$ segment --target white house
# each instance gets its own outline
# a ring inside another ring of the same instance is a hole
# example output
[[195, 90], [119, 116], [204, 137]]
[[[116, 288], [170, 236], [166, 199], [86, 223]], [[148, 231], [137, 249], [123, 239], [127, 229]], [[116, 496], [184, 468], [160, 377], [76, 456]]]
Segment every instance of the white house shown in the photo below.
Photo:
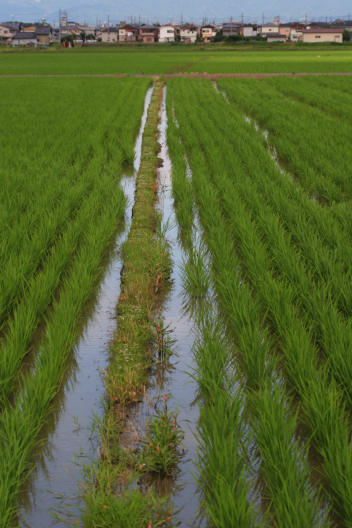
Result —
[[201, 28], [201, 35], [204, 42], [209, 42], [211, 39], [215, 37], [217, 32], [216, 28], [212, 25], [206, 25]]
[[268, 24], [262, 25], [261, 30], [262, 35], [264, 36], [270, 33], [274, 33], [277, 34], [280, 32], [278, 24], [270, 23], [266, 23]]
[[251, 25], [247, 25], [249, 26], [243, 26], [242, 29], [242, 33], [243, 37], [249, 38], [250, 37], [255, 37], [258, 35], [258, 31], [257, 26]]
[[185, 24], [184, 26], [180, 27], [178, 33], [179, 33], [179, 37], [181, 42], [190, 43], [195, 43], [197, 39], [198, 33], [198, 27], [190, 24]]
[[174, 42], [175, 40], [175, 29], [173, 26], [169, 25], [161, 25], [159, 29], [159, 42]]
[[311, 28], [302, 30], [303, 42], [315, 43], [324, 42], [332, 42], [343, 43], [343, 28]]
[[290, 32], [290, 40], [294, 42], [301, 41], [303, 40], [303, 37], [302, 30], [298, 29], [294, 29], [292, 28]]

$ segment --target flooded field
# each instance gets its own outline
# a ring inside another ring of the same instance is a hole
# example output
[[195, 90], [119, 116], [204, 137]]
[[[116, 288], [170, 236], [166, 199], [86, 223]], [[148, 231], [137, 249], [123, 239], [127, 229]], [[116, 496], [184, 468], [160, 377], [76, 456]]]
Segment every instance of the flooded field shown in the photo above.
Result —
[[[335, 77], [263, 78], [144, 78], [9, 79], [9, 118], [17, 123], [19, 134], [4, 129], [4, 142], [8, 147], [0, 172], [5, 189], [0, 198], [0, 452], [0, 517], [3, 527], [44, 528], [68, 526], [119, 528], [218, 528], [266, 526], [282, 528], [342, 528], [349, 525], [352, 514], [351, 378], [352, 255], [350, 149], [352, 100], [350, 92], [351, 79]], [[24, 135], [33, 108], [37, 111], [38, 132]], [[217, 69], [212, 56], [204, 56], [195, 67]], [[72, 115], [72, 127], [64, 137], [65, 112], [58, 112], [58, 105]], [[87, 125], [77, 134], [84, 111]], [[231, 71], [235, 65], [219, 55]], [[19, 98], [26, 82], [26, 98]], [[0, 118], [6, 107], [0, 102]]]

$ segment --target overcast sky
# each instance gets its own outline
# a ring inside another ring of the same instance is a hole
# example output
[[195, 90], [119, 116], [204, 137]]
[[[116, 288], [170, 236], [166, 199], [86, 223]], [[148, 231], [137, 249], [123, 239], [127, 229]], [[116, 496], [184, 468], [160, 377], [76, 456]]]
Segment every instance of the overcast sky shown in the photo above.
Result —
[[329, 0], [274, 0], [239, 0], [235, 3], [228, 0], [216, 0], [216, 2], [209, 0], [104, 0], [47, 0], [0, 0], [0, 20], [5, 21], [15, 20], [24, 21], [37, 21], [44, 17], [51, 23], [58, 22], [60, 8], [67, 11], [69, 19], [83, 23], [84, 21], [95, 25], [96, 22], [105, 22], [109, 14], [111, 24], [124, 20], [131, 21], [131, 17], [144, 22], [158, 22], [163, 23], [171, 21], [180, 22], [182, 17], [184, 21], [201, 22], [204, 17], [209, 21], [223, 22], [230, 19], [241, 20], [242, 14], [245, 21], [261, 22], [264, 15], [266, 21], [270, 21], [274, 16], [279, 15], [283, 21], [303, 19], [306, 13], [309, 19], [323, 17], [333, 18], [352, 15], [352, 4], [350, 0], [338, 0], [334, 3]]

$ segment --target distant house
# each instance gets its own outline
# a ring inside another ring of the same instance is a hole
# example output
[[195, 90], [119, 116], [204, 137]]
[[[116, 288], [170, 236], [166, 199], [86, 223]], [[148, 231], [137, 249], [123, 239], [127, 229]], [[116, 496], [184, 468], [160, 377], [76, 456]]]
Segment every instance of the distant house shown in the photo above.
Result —
[[271, 33], [279, 34], [280, 33], [278, 24], [270, 23], [266, 23], [268, 24], [263, 24], [261, 28], [261, 33], [264, 37], [265, 36]]
[[258, 35], [258, 27], [255, 25], [246, 25], [241, 28], [241, 32], [242, 36], [246, 38], [255, 37]]
[[288, 39], [289, 41], [291, 31], [291, 27], [290, 25], [286, 25], [280, 24], [279, 28], [279, 32], [281, 35], [285, 35], [287, 41]]
[[152, 43], [156, 42], [158, 37], [159, 29], [157, 26], [151, 25], [150, 26], [146, 25], [141, 25], [139, 29], [139, 39], [141, 42], [148, 43]]
[[175, 40], [175, 28], [171, 25], [163, 25], [159, 27], [159, 42], [174, 42]]
[[35, 31], [36, 38], [37, 40], [37, 44], [40, 46], [47, 46], [51, 43], [52, 39], [52, 31], [50, 26], [48, 25], [37, 25]]
[[302, 41], [303, 39], [302, 29], [292, 28], [291, 27], [290, 36], [290, 40], [294, 42]]
[[121, 42], [133, 42], [137, 40], [138, 31], [136, 27], [126, 24], [124, 24], [118, 28], [118, 40]]
[[192, 24], [185, 24], [179, 28], [177, 32], [178, 34], [179, 39], [181, 42], [190, 43], [195, 43], [197, 39], [198, 33], [198, 27]]
[[215, 26], [211, 25], [206, 25], [201, 27], [201, 36], [204, 42], [208, 42], [216, 36], [217, 30]]
[[100, 33], [100, 37], [102, 42], [109, 43], [113, 43], [118, 41], [118, 31], [117, 27], [109, 27], [107, 28], [103, 28]]
[[37, 40], [36, 33], [34, 32], [17, 32], [13, 38], [12, 41], [12, 46], [32, 46], [36, 47], [38, 43]]
[[20, 31], [20, 24], [18, 23], [1, 23], [0, 26], [0, 41], [5, 41], [10, 42], [15, 35], [16, 33]]
[[286, 42], [287, 38], [286, 39], [286, 35], [279, 33], [275, 33], [274, 32], [266, 34], [266, 38], [267, 42]]
[[238, 35], [238, 37], [241, 33], [241, 23], [237, 22], [232, 22], [228, 23], [224, 23], [222, 26], [222, 30], [223, 36], [227, 37], [232, 36]]
[[309, 43], [326, 42], [332, 42], [343, 43], [343, 28], [311, 28], [309, 29], [302, 29], [302, 38], [303, 42]]

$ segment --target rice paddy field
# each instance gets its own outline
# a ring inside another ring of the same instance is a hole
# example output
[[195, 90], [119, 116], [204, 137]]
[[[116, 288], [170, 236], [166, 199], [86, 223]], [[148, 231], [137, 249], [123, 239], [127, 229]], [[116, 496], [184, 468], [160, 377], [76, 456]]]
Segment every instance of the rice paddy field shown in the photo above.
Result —
[[198, 78], [98, 77], [102, 73], [161, 74], [180, 72], [235, 73], [352, 72], [350, 50], [339, 50], [269, 51], [97, 51], [66, 53], [0, 53], [0, 119], [3, 124], [0, 140], [0, 265], [0, 526], [110, 528], [352, 527], [352, 219], [351, 196], [352, 75], [248, 78]]
[[161, 74], [183, 72], [239, 73], [306, 72], [352, 72], [352, 48], [348, 46], [338, 47], [328, 47], [309, 47], [302, 49], [292, 48], [260, 50], [255, 49], [251, 51], [232, 49], [224, 50], [204, 47], [200, 52], [195, 48], [181, 50], [168, 48], [151, 50], [143, 48], [120, 49], [112, 50], [103, 48], [99, 50], [91, 49], [57, 51], [21, 52], [0, 52], [0, 75], [29, 74], [33, 75], [62, 74], [112, 74], [116, 73], [133, 74]]

